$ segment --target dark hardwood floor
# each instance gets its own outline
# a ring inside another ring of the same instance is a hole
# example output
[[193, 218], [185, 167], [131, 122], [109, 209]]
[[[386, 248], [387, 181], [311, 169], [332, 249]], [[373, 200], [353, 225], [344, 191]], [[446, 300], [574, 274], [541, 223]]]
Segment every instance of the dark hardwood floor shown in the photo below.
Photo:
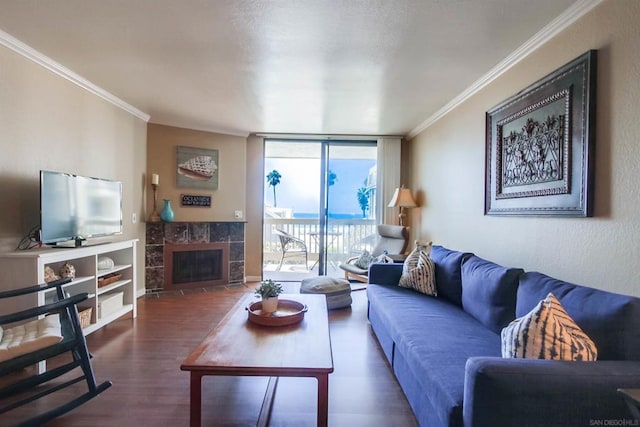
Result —
[[[92, 354], [97, 381], [112, 380], [113, 386], [101, 395], [70, 413], [51, 422], [47, 426], [187, 426], [189, 422], [189, 374], [178, 369], [183, 360], [234, 304], [242, 293], [251, 292], [251, 285], [182, 295], [149, 296], [139, 299], [138, 316], [133, 322], [130, 317], [121, 319], [88, 336], [87, 341]], [[402, 392], [383, 356], [366, 318], [366, 293], [362, 291], [352, 292], [352, 308], [330, 311], [330, 328], [335, 370], [329, 377], [329, 426], [416, 426], [416, 421]], [[258, 418], [268, 379], [259, 377], [205, 377], [203, 381], [203, 426], [254, 426]], [[270, 426], [314, 426], [316, 419], [316, 385], [314, 379], [281, 378], [278, 384]], [[81, 391], [79, 384], [44, 399], [28, 411], [65, 400], [71, 390]], [[0, 425], [9, 425], [24, 413], [22, 409], [9, 416], [0, 416]], [[286, 292], [297, 292], [298, 284], [285, 284]]]

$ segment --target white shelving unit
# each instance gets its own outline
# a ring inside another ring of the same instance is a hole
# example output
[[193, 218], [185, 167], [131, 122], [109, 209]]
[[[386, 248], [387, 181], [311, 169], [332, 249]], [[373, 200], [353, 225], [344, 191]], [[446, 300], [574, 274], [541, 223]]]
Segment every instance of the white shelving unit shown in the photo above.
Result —
[[[136, 291], [136, 251], [137, 239], [93, 245], [76, 248], [50, 248], [22, 251], [0, 254], [0, 289], [5, 290], [14, 289], [44, 283], [45, 268], [50, 267], [57, 273], [67, 261], [75, 267], [76, 273], [74, 280], [64, 286], [64, 291], [70, 295], [86, 292], [90, 297], [80, 305], [80, 310], [91, 307], [92, 311], [90, 324], [84, 328], [85, 336], [128, 313], [132, 313], [133, 318], [137, 316]], [[11, 306], [0, 305], [0, 313], [8, 313], [53, 301], [56, 297], [55, 290], [48, 290], [18, 298], [12, 298]], [[111, 269], [98, 270], [98, 260], [103, 257], [107, 257], [113, 260], [115, 265]], [[115, 273], [120, 274], [119, 280], [100, 287], [100, 280]]]

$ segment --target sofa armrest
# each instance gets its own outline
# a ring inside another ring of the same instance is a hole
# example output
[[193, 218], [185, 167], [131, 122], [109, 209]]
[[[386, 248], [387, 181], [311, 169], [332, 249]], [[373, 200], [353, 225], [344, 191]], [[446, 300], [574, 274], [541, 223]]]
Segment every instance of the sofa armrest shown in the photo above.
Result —
[[631, 420], [632, 416], [623, 400], [617, 393], [617, 388], [640, 388], [640, 361], [567, 362], [532, 359], [507, 359], [492, 357], [473, 357], [466, 362], [463, 415], [465, 426], [502, 426], [525, 425], [529, 426], [570, 425], [602, 425], [607, 420]]
[[369, 283], [384, 285], [398, 285], [401, 276], [403, 264], [395, 263], [374, 263], [369, 266], [368, 279], [369, 277]]

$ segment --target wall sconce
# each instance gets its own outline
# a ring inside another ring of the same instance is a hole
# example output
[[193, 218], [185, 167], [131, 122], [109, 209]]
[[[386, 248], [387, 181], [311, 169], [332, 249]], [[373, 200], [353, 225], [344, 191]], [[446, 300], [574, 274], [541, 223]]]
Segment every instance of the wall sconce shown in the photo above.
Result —
[[387, 207], [399, 207], [399, 223], [402, 227], [404, 224], [404, 217], [407, 215], [403, 212], [405, 208], [412, 208], [417, 206], [415, 201], [410, 190], [402, 186], [398, 188], [397, 187], [390, 202]]
[[150, 222], [160, 222], [161, 219], [157, 211], [157, 189], [159, 185], [159, 175], [155, 173], [151, 175], [151, 183], [153, 190], [153, 211], [149, 219]]

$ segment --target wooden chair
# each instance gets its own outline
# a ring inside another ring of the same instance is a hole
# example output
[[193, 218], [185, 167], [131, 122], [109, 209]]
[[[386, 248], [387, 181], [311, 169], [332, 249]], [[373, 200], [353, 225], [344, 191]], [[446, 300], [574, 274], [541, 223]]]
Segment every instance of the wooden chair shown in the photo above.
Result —
[[[0, 377], [3, 381], [0, 390], [0, 399], [9, 403], [1, 403], [0, 415], [35, 401], [45, 396], [79, 382], [85, 380], [89, 391], [66, 403], [34, 416], [22, 422], [20, 426], [38, 426], [52, 419], [68, 412], [96, 396], [111, 386], [111, 381], [106, 381], [98, 385], [96, 382], [87, 346], [78, 315], [77, 304], [89, 298], [87, 293], [65, 297], [62, 286], [72, 279], [62, 279], [51, 283], [20, 289], [0, 292], [0, 299], [7, 299], [55, 288], [56, 301], [10, 314], [0, 316], [0, 325], [3, 329], [1, 345], [3, 359], [0, 363]], [[42, 372], [38, 372], [5, 384], [8, 378], [20, 372], [28, 374], [31, 370], [21, 371], [26, 368], [67, 352], [71, 353], [72, 361]], [[7, 343], [11, 337], [15, 337], [29, 325], [30, 331], [44, 321], [49, 325], [54, 325], [50, 334], [46, 334], [46, 339], [36, 338], [20, 340], [12, 339], [8, 350]], [[50, 383], [42, 387], [36, 387], [73, 370], [78, 367], [82, 370], [81, 375], [73, 379]], [[59, 319], [59, 328], [56, 319], [56, 315]], [[5, 325], [14, 326], [7, 329]]]
[[307, 247], [304, 241], [280, 229], [274, 229], [273, 234], [277, 235], [279, 239], [282, 253], [280, 263], [276, 270], [280, 271], [286, 257], [304, 256], [305, 260], [305, 268], [307, 268], [308, 262], [308, 256]]
[[[409, 234], [409, 230], [407, 226], [391, 225], [378, 225], [378, 235], [377, 240], [370, 253], [372, 257], [377, 257], [386, 252], [390, 256], [404, 254], [408, 244]], [[366, 269], [359, 267], [355, 263], [359, 256], [354, 256], [338, 266], [344, 271], [344, 276], [346, 280], [353, 280], [366, 283], [368, 282], [368, 268]]]

